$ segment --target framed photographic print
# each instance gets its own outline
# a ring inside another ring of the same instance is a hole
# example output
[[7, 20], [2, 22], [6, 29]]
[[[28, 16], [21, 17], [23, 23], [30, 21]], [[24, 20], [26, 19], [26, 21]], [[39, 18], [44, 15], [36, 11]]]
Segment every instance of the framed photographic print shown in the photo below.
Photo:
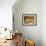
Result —
[[25, 26], [36, 26], [37, 24], [37, 14], [22, 14], [22, 25]]

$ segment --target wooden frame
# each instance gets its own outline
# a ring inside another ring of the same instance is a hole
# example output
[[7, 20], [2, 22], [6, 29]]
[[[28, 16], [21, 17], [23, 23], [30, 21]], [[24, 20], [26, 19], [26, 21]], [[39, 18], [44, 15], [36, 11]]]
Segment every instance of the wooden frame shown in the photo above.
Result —
[[22, 14], [22, 26], [36, 26], [37, 24], [37, 14]]

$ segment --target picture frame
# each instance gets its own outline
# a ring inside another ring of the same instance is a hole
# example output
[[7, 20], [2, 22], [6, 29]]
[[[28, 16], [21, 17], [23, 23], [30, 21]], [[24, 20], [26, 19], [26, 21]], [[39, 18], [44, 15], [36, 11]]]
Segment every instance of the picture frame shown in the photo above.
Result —
[[22, 14], [22, 26], [36, 26], [37, 24], [37, 14]]

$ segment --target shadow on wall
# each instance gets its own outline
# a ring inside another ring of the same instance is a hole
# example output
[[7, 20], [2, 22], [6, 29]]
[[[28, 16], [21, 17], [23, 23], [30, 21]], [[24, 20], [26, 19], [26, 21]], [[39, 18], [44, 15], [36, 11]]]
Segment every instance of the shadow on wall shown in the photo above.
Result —
[[17, 0], [15, 4], [14, 4], [12, 8], [15, 10], [17, 8], [21, 5], [21, 2], [22, 4], [24, 0]]

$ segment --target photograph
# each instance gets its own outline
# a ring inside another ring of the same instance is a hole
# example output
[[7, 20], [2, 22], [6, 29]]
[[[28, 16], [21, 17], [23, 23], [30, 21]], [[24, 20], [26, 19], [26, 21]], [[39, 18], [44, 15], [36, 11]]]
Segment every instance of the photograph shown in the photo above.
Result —
[[22, 25], [29, 26], [33, 26], [37, 25], [37, 14], [22, 14]]

